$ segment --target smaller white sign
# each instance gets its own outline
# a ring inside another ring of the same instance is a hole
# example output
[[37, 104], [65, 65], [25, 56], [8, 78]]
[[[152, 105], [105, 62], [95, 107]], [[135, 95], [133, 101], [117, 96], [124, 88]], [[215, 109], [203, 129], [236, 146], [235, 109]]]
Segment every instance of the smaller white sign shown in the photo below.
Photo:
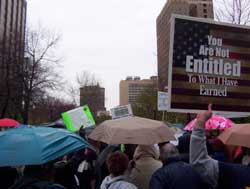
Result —
[[164, 111], [168, 110], [168, 94], [169, 93], [165, 92], [158, 91], [158, 111]]
[[116, 119], [124, 117], [133, 116], [133, 114], [132, 109], [130, 103], [129, 105], [119, 106], [112, 109], [111, 108], [112, 119]]

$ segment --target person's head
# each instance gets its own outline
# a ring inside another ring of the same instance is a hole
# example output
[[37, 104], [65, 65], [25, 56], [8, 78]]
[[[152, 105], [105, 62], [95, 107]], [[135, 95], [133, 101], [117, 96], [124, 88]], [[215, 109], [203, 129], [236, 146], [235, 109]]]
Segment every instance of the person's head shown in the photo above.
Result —
[[29, 177], [33, 177], [38, 179], [51, 181], [52, 179], [53, 181], [54, 173], [54, 167], [52, 162], [47, 163], [42, 165], [31, 165], [25, 166], [24, 171], [24, 175]]
[[133, 144], [125, 144], [125, 149], [124, 153], [128, 156], [129, 160], [132, 160], [136, 149], [137, 145]]
[[180, 154], [189, 154], [190, 137], [190, 134], [189, 133], [185, 133], [184, 135], [178, 138], [178, 140], [179, 142], [177, 147]]
[[250, 156], [250, 148], [248, 148], [246, 152], [246, 154]]
[[84, 129], [82, 128], [81, 128], [78, 133], [80, 137], [81, 137], [86, 140], [87, 138], [86, 137], [86, 133]]
[[18, 178], [18, 174], [16, 169], [15, 168], [7, 167], [0, 167], [0, 178], [2, 179], [1, 182], [1, 188], [8, 188], [16, 182], [14, 181]]
[[225, 146], [220, 140], [216, 138], [217, 139], [209, 139], [209, 143], [211, 144], [212, 148], [213, 151], [216, 152], [223, 152], [225, 147]]
[[125, 154], [121, 152], [115, 152], [110, 154], [107, 160], [107, 166], [110, 173], [113, 177], [116, 177], [124, 174], [124, 173], [127, 169], [128, 168], [129, 160], [126, 154]]
[[179, 154], [178, 150], [174, 145], [170, 143], [168, 143], [164, 144], [162, 147], [161, 145], [160, 152], [160, 158], [163, 163], [163, 164], [167, 164], [168, 159], [174, 157], [178, 156]]
[[54, 168], [55, 172], [54, 177], [54, 182], [58, 184], [60, 184], [68, 188], [70, 188], [73, 184], [75, 181], [74, 179], [74, 175], [72, 167], [67, 164], [67, 163], [63, 161], [59, 161], [54, 164]]
[[141, 158], [142, 157], [151, 157], [158, 160], [160, 155], [158, 144], [157, 146], [153, 145], [138, 145], [136, 148], [134, 155], [134, 159], [136, 160]]

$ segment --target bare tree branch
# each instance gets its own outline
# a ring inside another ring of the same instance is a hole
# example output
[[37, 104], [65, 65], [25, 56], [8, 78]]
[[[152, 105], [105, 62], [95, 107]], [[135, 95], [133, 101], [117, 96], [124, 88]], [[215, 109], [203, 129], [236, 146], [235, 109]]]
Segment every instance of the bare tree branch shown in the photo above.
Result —
[[[67, 90], [66, 92], [69, 97], [70, 95], [70, 97], [75, 104], [80, 105], [80, 88], [83, 88], [87, 86], [97, 86], [97, 90], [99, 90], [101, 84], [100, 80], [96, 78], [95, 74], [91, 73], [87, 71], [83, 71], [80, 73], [76, 74], [76, 83], [75, 85], [71, 84], [68, 84]], [[93, 102], [89, 102], [90, 104]], [[91, 98], [90, 100], [87, 101], [91, 101]]]
[[217, 20], [219, 21], [223, 21], [232, 23], [237, 24], [248, 25], [250, 22], [250, 0], [215, 0], [215, 4], [217, 5], [215, 9], [215, 15]]
[[43, 28], [39, 27], [36, 31], [30, 28], [27, 32], [26, 50], [25, 55], [26, 53], [26, 58], [24, 64], [24, 69], [23, 73], [22, 78], [25, 87], [23, 92], [24, 102], [24, 107], [23, 114], [24, 122], [28, 122], [28, 114], [32, 105], [37, 98], [42, 98], [36, 95], [41, 94], [46, 94], [46, 90], [54, 90], [60, 87], [61, 81], [60, 83], [61, 78], [57, 71], [57, 67], [60, 59], [56, 56], [55, 52], [54, 52], [60, 39], [58, 36]]

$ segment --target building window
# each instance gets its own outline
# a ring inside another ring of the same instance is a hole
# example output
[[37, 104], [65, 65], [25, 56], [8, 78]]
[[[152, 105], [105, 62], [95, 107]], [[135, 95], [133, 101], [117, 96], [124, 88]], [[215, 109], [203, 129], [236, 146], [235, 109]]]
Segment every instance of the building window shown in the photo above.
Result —
[[207, 9], [204, 9], [203, 12], [206, 13], [207, 13]]

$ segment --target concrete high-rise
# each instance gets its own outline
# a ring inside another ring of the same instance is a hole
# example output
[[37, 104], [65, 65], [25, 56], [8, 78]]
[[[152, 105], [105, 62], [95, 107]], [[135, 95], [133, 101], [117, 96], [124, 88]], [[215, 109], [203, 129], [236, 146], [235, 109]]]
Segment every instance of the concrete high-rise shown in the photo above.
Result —
[[174, 14], [178, 14], [190, 16], [208, 18], [212, 18], [212, 20], [214, 16], [213, 9], [213, 1], [211, 0], [168, 0], [164, 7], [163, 8], [157, 19], [157, 48], [158, 70], [158, 88], [163, 91], [167, 90], [168, 82], [168, 74], [169, 58], [170, 36], [170, 22], [171, 14], [176, 13]]
[[22, 63], [24, 60], [24, 52], [25, 34], [26, 20], [27, 4], [26, 0], [0, 0], [0, 116], [16, 116], [16, 111], [21, 105], [21, 100], [20, 95], [22, 91], [21, 81], [17, 78], [22, 69]]
[[157, 76], [153, 76], [149, 78], [151, 79], [142, 79], [141, 81], [140, 77], [127, 77], [126, 80], [121, 80], [120, 83], [120, 105], [124, 105], [136, 103], [136, 101], [140, 94], [144, 91], [146, 87], [152, 87], [157, 88]]

